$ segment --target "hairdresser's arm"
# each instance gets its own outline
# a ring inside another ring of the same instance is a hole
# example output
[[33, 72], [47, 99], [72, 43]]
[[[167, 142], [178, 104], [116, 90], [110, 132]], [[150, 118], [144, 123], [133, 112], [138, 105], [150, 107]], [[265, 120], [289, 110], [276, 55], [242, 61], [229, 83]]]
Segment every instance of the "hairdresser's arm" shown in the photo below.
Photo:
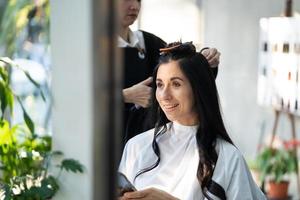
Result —
[[212, 70], [215, 77], [216, 79], [218, 72], [218, 67], [220, 60], [220, 55], [221, 55], [219, 51], [218, 53], [218, 50], [214, 48], [210, 48], [206, 47], [207, 48], [204, 48], [200, 51], [205, 58], [207, 59], [209, 64], [210, 64]]
[[216, 48], [203, 48], [201, 51], [202, 55], [204, 55], [206, 59], [207, 59], [209, 63], [212, 68], [218, 67], [220, 60], [220, 55], [221, 55]]
[[122, 94], [123, 92], [123, 98], [125, 103], [132, 103], [140, 106], [145, 108], [149, 106], [151, 96], [151, 92], [152, 88], [149, 86], [152, 82], [152, 78], [150, 76], [149, 78], [139, 83], [128, 88], [123, 89]]
[[169, 194], [168, 193], [158, 189], [154, 188], [149, 188], [147, 189], [134, 192], [130, 192], [123, 194], [125, 195], [118, 200], [179, 200], [179, 199]]

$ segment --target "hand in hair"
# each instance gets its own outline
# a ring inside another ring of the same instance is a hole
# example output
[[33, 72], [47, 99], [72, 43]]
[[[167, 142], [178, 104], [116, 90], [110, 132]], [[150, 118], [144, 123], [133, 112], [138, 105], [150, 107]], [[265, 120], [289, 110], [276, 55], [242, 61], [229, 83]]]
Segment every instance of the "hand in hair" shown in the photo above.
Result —
[[132, 192], [125, 193], [122, 197], [117, 200], [120, 200], [157, 200], [179, 200], [179, 199], [161, 190], [154, 188], [148, 188], [148, 189]]
[[220, 59], [220, 55], [221, 55], [219, 51], [218, 53], [218, 50], [214, 48], [209, 48], [207, 49], [203, 49], [205, 50], [201, 51], [202, 55], [208, 60], [208, 62], [212, 68], [217, 67], [219, 65]]
[[139, 83], [128, 88], [123, 89], [123, 98], [125, 103], [133, 103], [140, 106], [145, 108], [149, 106], [150, 102], [152, 88], [149, 86], [152, 82], [152, 77], [149, 77], [149, 78]]

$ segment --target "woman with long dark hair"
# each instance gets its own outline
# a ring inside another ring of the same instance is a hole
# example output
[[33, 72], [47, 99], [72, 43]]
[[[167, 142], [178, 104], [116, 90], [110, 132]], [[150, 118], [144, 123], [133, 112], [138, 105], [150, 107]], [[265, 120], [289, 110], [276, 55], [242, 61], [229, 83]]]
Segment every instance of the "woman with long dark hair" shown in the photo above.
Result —
[[[159, 49], [165, 47], [166, 43], [159, 37], [151, 33], [142, 30], [132, 31], [130, 27], [136, 20], [139, 14], [142, 2], [139, 0], [119, 0], [119, 14], [120, 30], [118, 40], [118, 46], [122, 49], [124, 56], [124, 74], [122, 95], [124, 103], [123, 106], [123, 126], [124, 124], [123, 132], [121, 136], [123, 146], [127, 140], [140, 133], [154, 127], [154, 124], [149, 123], [145, 119], [150, 100], [152, 88], [150, 86], [152, 82], [151, 76], [156, 65], [157, 65], [159, 56]], [[217, 75], [220, 53], [214, 48], [204, 48], [202, 53], [208, 60], [213, 71], [214, 69], [215, 76]]]
[[120, 199], [160, 200], [167, 199], [196, 200], [202, 199], [255, 200], [266, 199], [253, 180], [243, 157], [230, 138], [224, 126], [219, 106], [217, 90], [213, 74], [205, 57], [196, 51], [193, 43], [172, 43], [162, 50], [159, 63], [153, 74], [153, 96], [151, 106], [155, 123], [155, 128], [134, 137], [126, 144], [119, 169], [131, 181], [138, 191], [125, 193]]

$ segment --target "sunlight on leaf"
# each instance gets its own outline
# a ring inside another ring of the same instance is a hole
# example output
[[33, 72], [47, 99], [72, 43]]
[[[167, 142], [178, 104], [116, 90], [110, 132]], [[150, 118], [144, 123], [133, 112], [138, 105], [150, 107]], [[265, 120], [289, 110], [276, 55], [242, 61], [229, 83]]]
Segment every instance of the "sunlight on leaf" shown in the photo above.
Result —
[[27, 17], [29, 12], [31, 8], [31, 6], [27, 6], [25, 7], [19, 11], [17, 16], [16, 19], [16, 28], [19, 29], [20, 29], [26, 25], [28, 21], [28, 18]]
[[11, 66], [15, 65], [15, 63], [8, 57], [2, 57], [1, 56], [0, 61], [5, 63], [6, 64], [10, 65]]
[[14, 137], [7, 121], [4, 120], [2, 124], [0, 124], [0, 146], [6, 144], [12, 144], [14, 140]]

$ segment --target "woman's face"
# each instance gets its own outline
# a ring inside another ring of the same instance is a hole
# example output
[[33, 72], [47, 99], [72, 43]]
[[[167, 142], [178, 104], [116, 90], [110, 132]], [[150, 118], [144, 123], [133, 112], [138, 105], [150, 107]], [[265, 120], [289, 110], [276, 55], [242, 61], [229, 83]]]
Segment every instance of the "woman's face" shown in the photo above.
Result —
[[134, 22], [137, 18], [140, 10], [141, 4], [141, 0], [120, 0], [120, 18], [121, 24], [123, 27], [127, 27], [133, 24]]
[[177, 122], [183, 125], [195, 125], [199, 123], [198, 117], [194, 109], [194, 98], [192, 89], [189, 81], [186, 77], [182, 72], [179, 66], [177, 61], [172, 61], [165, 64], [161, 64], [158, 69], [157, 73], [156, 86], [157, 86], [156, 93], [156, 98], [161, 108], [169, 120]]

